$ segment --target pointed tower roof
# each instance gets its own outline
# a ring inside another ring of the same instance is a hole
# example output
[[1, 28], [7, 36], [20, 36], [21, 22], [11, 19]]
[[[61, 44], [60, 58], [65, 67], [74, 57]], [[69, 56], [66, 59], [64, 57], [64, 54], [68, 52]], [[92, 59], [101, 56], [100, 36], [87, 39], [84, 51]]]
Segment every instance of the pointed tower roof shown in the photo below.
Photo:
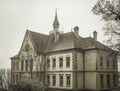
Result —
[[57, 14], [57, 10], [56, 9], [55, 19], [54, 17], [53, 27], [55, 28], [59, 28], [59, 23]]

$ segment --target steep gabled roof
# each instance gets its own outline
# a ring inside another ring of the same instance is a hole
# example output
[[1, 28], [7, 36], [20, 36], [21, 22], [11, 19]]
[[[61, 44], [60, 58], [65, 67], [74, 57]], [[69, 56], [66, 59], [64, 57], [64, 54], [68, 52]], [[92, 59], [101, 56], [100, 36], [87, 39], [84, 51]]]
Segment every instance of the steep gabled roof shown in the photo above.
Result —
[[39, 52], [44, 52], [47, 46], [48, 40], [49, 40], [49, 36], [44, 34], [39, 33], [31, 31], [29, 31], [31, 37], [33, 42], [34, 42], [36, 50]]
[[79, 38], [75, 36], [74, 32], [69, 32], [61, 34], [60, 33], [59, 40], [56, 42], [54, 42], [54, 34], [52, 35], [47, 35], [31, 31], [27, 30], [27, 31], [29, 34], [31, 40], [36, 51], [41, 53], [48, 52], [50, 52], [64, 50], [77, 48], [75, 49], [82, 49], [84, 50], [96, 48], [109, 50], [111, 49], [98, 41], [96, 41], [92, 38], [90, 37], [84, 38], [83, 39], [80, 35]]
[[91, 37], [83, 38], [79, 36], [79, 38], [76, 37], [74, 33], [75, 32], [69, 32], [62, 34], [60, 34], [59, 39], [57, 42], [54, 42], [54, 35], [49, 35], [51, 36], [43, 34], [31, 31], [29, 31], [30, 33], [30, 35], [36, 47], [36, 50], [39, 52], [50, 52], [64, 50], [76, 48], [79, 49], [83, 49], [83, 50], [95, 48], [102, 49], [110, 50], [111, 49], [98, 41], [96, 41], [92, 38]]

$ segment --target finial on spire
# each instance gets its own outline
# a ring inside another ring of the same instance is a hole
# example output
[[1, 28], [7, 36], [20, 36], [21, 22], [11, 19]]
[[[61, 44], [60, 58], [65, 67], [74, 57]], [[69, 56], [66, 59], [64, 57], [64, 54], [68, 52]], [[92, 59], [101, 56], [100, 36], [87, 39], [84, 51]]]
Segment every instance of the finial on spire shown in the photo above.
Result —
[[57, 15], [57, 9], [56, 7], [55, 12]]
[[59, 23], [57, 13], [57, 8], [55, 11], [55, 16], [53, 24], [54, 29], [57, 28], [59, 28]]

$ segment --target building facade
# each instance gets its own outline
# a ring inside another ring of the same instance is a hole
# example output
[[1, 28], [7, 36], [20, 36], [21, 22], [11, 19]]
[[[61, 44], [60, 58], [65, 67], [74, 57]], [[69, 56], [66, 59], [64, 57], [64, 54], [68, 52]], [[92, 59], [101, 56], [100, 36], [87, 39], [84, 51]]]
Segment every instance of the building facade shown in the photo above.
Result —
[[73, 90], [80, 91], [110, 91], [115, 89], [118, 88], [118, 78], [117, 57], [117, 52], [109, 48], [97, 40], [97, 33], [95, 30], [93, 33], [93, 38], [91, 37], [84, 38], [80, 36], [79, 35], [79, 27], [75, 27], [73, 31], [65, 33], [59, 30], [59, 23], [58, 18], [56, 12], [55, 18], [53, 24], [53, 31], [50, 31], [49, 35], [42, 34], [35, 32], [27, 30], [23, 41], [22, 45], [18, 54], [11, 58], [11, 67], [12, 77], [11, 75], [12, 87], [13, 89], [17, 87], [20, 83], [33, 84], [39, 84], [38, 87], [43, 86], [45, 85], [48, 90], [53, 91], [62, 91], [66, 90], [75, 91]]

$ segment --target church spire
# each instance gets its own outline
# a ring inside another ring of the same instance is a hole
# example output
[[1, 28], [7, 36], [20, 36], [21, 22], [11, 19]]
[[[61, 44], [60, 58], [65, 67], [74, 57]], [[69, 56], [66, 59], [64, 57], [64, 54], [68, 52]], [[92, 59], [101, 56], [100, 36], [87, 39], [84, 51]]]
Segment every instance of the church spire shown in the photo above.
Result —
[[56, 29], [60, 28], [59, 27], [59, 23], [57, 14], [57, 10], [56, 8], [56, 12], [53, 24], [53, 28]]

